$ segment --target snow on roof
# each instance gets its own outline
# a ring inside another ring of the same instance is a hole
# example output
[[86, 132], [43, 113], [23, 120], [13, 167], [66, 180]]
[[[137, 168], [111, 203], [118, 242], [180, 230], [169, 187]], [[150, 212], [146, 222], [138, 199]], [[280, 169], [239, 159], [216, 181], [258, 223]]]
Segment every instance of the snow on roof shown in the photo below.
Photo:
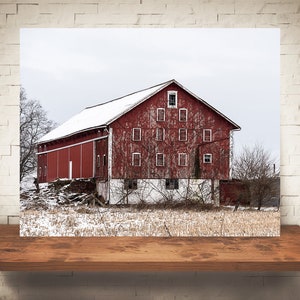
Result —
[[175, 80], [171, 80], [156, 86], [136, 92], [120, 98], [101, 104], [94, 106], [88, 107], [72, 117], [64, 123], [48, 133], [39, 140], [39, 143], [52, 141], [56, 139], [65, 137], [90, 129], [108, 125], [113, 121], [133, 108], [174, 81]]
[[39, 141], [39, 143], [49, 142], [53, 140], [70, 136], [74, 134], [103, 126], [107, 126], [115, 120], [129, 111], [158, 92], [172, 83], [176, 83], [180, 87], [186, 91], [208, 107], [210, 108], [234, 126], [234, 130], [240, 130], [239, 126], [224, 115], [219, 111], [181, 85], [174, 79], [155, 86], [107, 102], [86, 108], [79, 113], [72, 117], [67, 121], [44, 136]]

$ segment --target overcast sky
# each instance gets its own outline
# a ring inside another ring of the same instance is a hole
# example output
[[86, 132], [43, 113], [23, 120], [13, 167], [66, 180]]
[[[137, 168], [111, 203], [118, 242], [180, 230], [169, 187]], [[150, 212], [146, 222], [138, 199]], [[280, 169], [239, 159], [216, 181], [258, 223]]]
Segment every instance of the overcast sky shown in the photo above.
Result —
[[279, 29], [166, 29], [160, 28], [134, 29], [102, 28], [98, 29], [21, 29], [21, 84], [25, 88], [28, 98], [39, 100], [51, 120], [62, 123], [86, 107], [110, 100], [175, 78], [181, 84], [219, 110], [243, 129], [234, 135], [236, 153], [244, 145], [252, 146], [256, 143], [261, 144], [279, 160], [280, 143], [279, 130], [279, 72], [280, 34]]

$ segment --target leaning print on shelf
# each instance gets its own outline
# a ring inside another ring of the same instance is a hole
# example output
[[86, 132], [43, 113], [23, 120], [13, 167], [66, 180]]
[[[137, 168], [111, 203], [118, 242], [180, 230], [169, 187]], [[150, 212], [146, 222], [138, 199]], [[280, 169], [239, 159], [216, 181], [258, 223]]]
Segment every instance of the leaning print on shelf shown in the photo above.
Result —
[[280, 29], [228, 29], [136, 28], [39, 29], [21, 29], [21, 44], [20, 143], [21, 147], [20, 170], [20, 236], [152, 236], [156, 237], [215, 236], [280, 236], [279, 117], [279, 77]]

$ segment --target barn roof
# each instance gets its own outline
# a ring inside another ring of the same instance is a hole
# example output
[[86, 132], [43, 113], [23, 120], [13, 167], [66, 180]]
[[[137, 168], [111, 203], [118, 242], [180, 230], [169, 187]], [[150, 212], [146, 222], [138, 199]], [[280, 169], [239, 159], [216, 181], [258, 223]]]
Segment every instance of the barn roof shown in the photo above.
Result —
[[202, 99], [189, 91], [175, 80], [174, 79], [163, 83], [113, 100], [100, 104], [86, 108], [44, 136], [39, 141], [39, 143], [43, 143], [48, 142], [73, 135], [74, 134], [101, 127], [108, 125], [126, 113], [164, 88], [173, 83], [175, 83], [207, 106], [209, 107], [228, 121], [233, 125], [234, 129], [240, 129], [240, 127], [220, 112], [218, 111]]

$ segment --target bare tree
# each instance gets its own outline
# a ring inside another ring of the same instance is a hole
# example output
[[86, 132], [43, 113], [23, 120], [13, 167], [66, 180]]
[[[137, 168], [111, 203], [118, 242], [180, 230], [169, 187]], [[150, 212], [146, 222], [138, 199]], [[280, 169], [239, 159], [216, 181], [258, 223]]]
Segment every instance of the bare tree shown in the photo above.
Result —
[[35, 150], [36, 144], [40, 138], [51, 130], [56, 126], [55, 122], [48, 119], [46, 111], [42, 107], [38, 100], [28, 100], [26, 94], [25, 89], [21, 86], [20, 93], [20, 181], [27, 175], [34, 171], [37, 165], [36, 152]]
[[233, 162], [233, 178], [238, 179], [241, 181], [244, 187], [244, 190], [240, 196], [240, 198], [244, 198], [244, 200], [249, 200], [252, 204], [256, 203], [259, 211], [264, 202], [273, 195], [276, 188], [276, 181], [278, 177], [278, 173], [275, 169], [275, 161], [271, 157], [270, 153], [263, 149], [263, 147], [259, 145], [255, 145], [252, 149], [249, 147], [244, 147], [241, 153]]

